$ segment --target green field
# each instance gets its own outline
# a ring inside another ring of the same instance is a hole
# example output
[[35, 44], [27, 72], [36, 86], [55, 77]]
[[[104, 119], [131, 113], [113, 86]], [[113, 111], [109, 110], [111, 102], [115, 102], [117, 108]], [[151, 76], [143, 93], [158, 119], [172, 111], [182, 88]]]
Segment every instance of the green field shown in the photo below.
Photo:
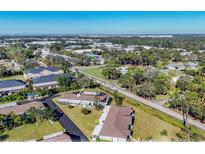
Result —
[[63, 131], [63, 127], [57, 122], [55, 122], [51, 123], [47, 121], [47, 122], [42, 123], [39, 127], [38, 129], [36, 124], [26, 124], [15, 129], [9, 131], [5, 131], [2, 136], [2, 138], [5, 138], [4, 141], [23, 141], [35, 139], [41, 139], [43, 136], [51, 134], [59, 131]]
[[12, 76], [8, 77], [0, 78], [0, 80], [20, 80], [25, 81], [24, 76], [22, 75], [15, 75], [17, 76]]
[[105, 66], [89, 66], [91, 67], [87, 67], [80, 70], [82, 71], [89, 74], [101, 79], [105, 79], [102, 73], [102, 71], [104, 67]]
[[63, 105], [57, 102], [57, 98], [54, 98], [53, 100], [63, 111], [68, 117], [72, 119], [72, 120], [85, 135], [90, 139], [91, 139], [91, 135], [95, 127], [98, 123], [98, 120], [102, 112], [103, 111], [98, 111], [94, 109], [91, 109], [91, 113], [87, 115], [84, 115], [81, 111], [82, 108], [79, 107], [69, 108], [68, 105]]
[[96, 77], [100, 79], [102, 79], [108, 82], [118, 84], [119, 86], [118, 80], [109, 80], [105, 79], [105, 78], [102, 73], [102, 71], [104, 67], [105, 66], [89, 66], [85, 68], [82, 68], [80, 69], [81, 71]]

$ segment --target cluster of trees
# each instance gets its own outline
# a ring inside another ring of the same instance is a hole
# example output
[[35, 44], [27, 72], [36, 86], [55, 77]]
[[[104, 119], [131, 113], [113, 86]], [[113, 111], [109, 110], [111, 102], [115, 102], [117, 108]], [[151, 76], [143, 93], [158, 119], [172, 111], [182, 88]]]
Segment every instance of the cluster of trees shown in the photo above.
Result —
[[0, 103], [3, 103], [15, 101], [19, 101], [27, 99], [27, 90], [22, 90], [22, 91], [14, 93], [12, 93], [12, 94], [7, 96], [7, 95], [0, 98]]
[[45, 63], [49, 66], [55, 66], [61, 68], [70, 68], [72, 65], [72, 63], [64, 58], [60, 56], [58, 56], [48, 55], [47, 57], [46, 55]]
[[184, 119], [184, 123], [185, 127], [187, 124], [187, 120], [188, 116], [191, 116], [196, 118], [199, 119], [204, 122], [205, 120], [205, 80], [204, 76], [198, 76], [200, 75], [193, 77], [188, 76], [184, 76], [180, 77], [176, 84], [176, 88], [178, 89], [174, 95], [173, 96], [169, 103], [170, 107], [174, 109], [182, 112]]
[[0, 66], [0, 78], [12, 76], [17, 75], [22, 75], [23, 74], [22, 70], [16, 71], [18, 70], [13, 70], [12, 68], [8, 68], [4, 66]]
[[16, 114], [12, 112], [6, 115], [0, 114], [0, 133], [2, 133], [6, 130], [11, 130], [16, 128], [24, 124], [31, 124], [36, 123], [37, 127], [38, 127], [44, 122], [49, 120], [54, 121], [58, 120], [59, 116], [59, 113], [56, 111], [49, 108], [39, 109], [35, 109], [37, 108], [31, 107], [27, 112], [23, 114], [17, 115]]
[[40, 96], [51, 95], [56, 93], [59, 92], [54, 89], [42, 89], [40, 88], [33, 90], [32, 85], [29, 86], [25, 89], [21, 90], [20, 92], [16, 92], [9, 95], [2, 96], [0, 99], [0, 104], [3, 103], [11, 102], [18, 101], [16, 102], [28, 99], [28, 96], [29, 94], [33, 95], [33, 99], [35, 95]]
[[180, 36], [178, 35], [172, 38], [153, 38], [149, 37], [145, 38], [137, 37], [128, 37], [130, 38], [124, 37], [107, 37], [101, 38], [100, 37], [101, 41], [108, 42], [106, 41], [111, 42], [115, 44], [121, 44], [125, 46], [130, 45], [146, 45], [155, 47], [174, 48], [183, 48], [189, 50], [196, 51], [205, 48], [205, 38], [202, 36], [201, 38], [200, 36], [196, 37], [192, 35]]
[[116, 68], [119, 66], [113, 63], [111, 63], [107, 65], [102, 71], [102, 73], [106, 79], [117, 79], [120, 77], [120, 73], [121, 74], [119, 70]]
[[82, 74], [77, 74], [73, 75], [69, 74], [71, 75], [67, 76], [60, 77], [57, 79], [59, 87], [59, 91], [76, 90], [80, 88], [94, 88], [100, 85], [96, 83], [91, 79]]
[[133, 52], [117, 51], [113, 50], [109, 51], [104, 51], [103, 56], [105, 60], [106, 58], [106, 63], [110, 63], [110, 61], [112, 61], [116, 64], [123, 65], [127, 64], [136, 65], [140, 65], [147, 66], [149, 65], [154, 66], [158, 68], [161, 68], [168, 64], [170, 61], [177, 62], [183, 62], [185, 63], [191, 61], [198, 61], [198, 60], [200, 56], [201, 61], [205, 60], [202, 57], [203, 54], [198, 52], [194, 53], [193, 53], [189, 56], [185, 55], [185, 56], [180, 54], [180, 51], [175, 50], [163, 49], [157, 49], [151, 48], [153, 49], [144, 50], [137, 52]]
[[121, 76], [119, 80], [119, 83], [123, 86], [121, 87], [127, 88], [132, 91], [137, 93], [136, 94], [138, 95], [145, 98], [151, 98], [149, 99], [156, 97], [156, 95], [166, 95], [168, 91], [170, 88], [170, 80], [168, 76], [159, 72], [158, 70], [152, 67], [149, 67], [145, 69], [144, 68], [136, 67], [135, 68], [131, 70], [126, 74]]

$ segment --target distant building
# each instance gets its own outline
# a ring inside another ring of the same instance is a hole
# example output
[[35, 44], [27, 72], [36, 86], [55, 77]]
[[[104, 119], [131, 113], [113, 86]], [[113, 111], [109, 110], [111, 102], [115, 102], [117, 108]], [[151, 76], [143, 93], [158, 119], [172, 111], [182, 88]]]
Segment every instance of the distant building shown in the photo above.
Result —
[[128, 67], [127, 66], [124, 66], [116, 68], [119, 72], [120, 70], [120, 73], [124, 75], [124, 74], [128, 73]]
[[185, 63], [186, 68], [190, 69], [194, 69], [198, 66], [198, 62], [187, 62], [189, 63]]
[[106, 106], [109, 102], [110, 98], [109, 96], [103, 93], [92, 92], [88, 92], [84, 91], [85, 92], [76, 92], [64, 93], [59, 97], [58, 102], [62, 103], [63, 104], [69, 104], [75, 106], [79, 106], [86, 107], [90, 108], [93, 107], [95, 102], [96, 102], [96, 101], [98, 97], [98, 103], [102, 105], [102, 106]]
[[165, 68], [165, 69], [172, 70], [184, 70], [186, 68], [184, 64], [180, 63], [170, 63], [172, 64], [168, 64]]
[[95, 128], [92, 134], [92, 139], [95, 140], [99, 138], [99, 139], [111, 141], [120, 141], [124, 142], [129, 140], [132, 133], [132, 129], [134, 122], [134, 111], [133, 109], [129, 107], [117, 106], [106, 106], [103, 111], [103, 113], [100, 118], [99, 121], [99, 123]]
[[52, 89], [58, 87], [58, 84], [57, 79], [60, 77], [64, 76], [64, 74], [59, 74], [55, 75], [56, 74], [52, 75], [42, 76], [32, 79], [33, 83], [33, 85], [34, 89], [39, 88], [48, 89]]
[[0, 60], [0, 65], [4, 66], [8, 69], [14, 70], [17, 71], [21, 70], [22, 65], [21, 65], [15, 61], [14, 60], [6, 59], [2, 59], [4, 60]]
[[10, 95], [11, 94], [19, 91], [25, 88], [26, 88], [26, 83], [20, 80], [2, 80], [4, 81], [0, 81], [0, 96], [6, 95]]
[[85, 54], [85, 55], [94, 59], [95, 59], [98, 64], [103, 65], [105, 60], [104, 59], [101, 55], [91, 54]]
[[27, 79], [31, 79], [40, 77], [44, 76], [53, 75], [63, 74], [64, 73], [63, 70], [61, 70], [55, 67], [39, 67], [37, 68], [36, 68], [29, 70], [24, 73], [24, 78]]

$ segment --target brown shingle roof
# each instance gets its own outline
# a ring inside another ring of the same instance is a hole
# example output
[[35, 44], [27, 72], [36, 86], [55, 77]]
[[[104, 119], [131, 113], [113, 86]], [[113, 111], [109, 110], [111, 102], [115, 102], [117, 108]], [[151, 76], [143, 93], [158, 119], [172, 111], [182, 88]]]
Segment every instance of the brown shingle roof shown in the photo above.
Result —
[[100, 134], [102, 136], [107, 136], [121, 138], [127, 138], [127, 137], [130, 133], [129, 126], [132, 122], [132, 118], [131, 114], [133, 111], [133, 109], [129, 107], [126, 107], [112, 106], [109, 111], [102, 128]]
[[[66, 99], [79, 100], [90, 101], [94, 101], [95, 99], [95, 95], [87, 95], [81, 94], [79, 97], [77, 93], [64, 93], [58, 98], [61, 99]], [[105, 102], [106, 100], [106, 95], [101, 95], [103, 96], [99, 96], [100, 102]]]
[[39, 141], [42, 142], [71, 142], [72, 141], [69, 135], [65, 134], [62, 134], [60, 135], [46, 139]]
[[41, 103], [43, 102], [39, 102], [35, 101], [33, 102], [20, 105], [13, 106], [4, 108], [0, 108], [0, 113], [3, 114], [8, 114], [13, 111], [14, 113], [19, 114], [26, 112], [26, 111], [32, 107], [39, 108], [43, 107], [45, 106]]

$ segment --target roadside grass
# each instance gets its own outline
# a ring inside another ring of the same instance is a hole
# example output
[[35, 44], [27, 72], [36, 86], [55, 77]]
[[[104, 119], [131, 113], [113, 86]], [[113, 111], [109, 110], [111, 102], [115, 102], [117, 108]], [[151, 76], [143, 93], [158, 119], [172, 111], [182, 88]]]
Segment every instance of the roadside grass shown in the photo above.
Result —
[[3, 80], [20, 80], [25, 81], [24, 76], [22, 75], [15, 75], [17, 76], [12, 76], [1, 78], [0, 77], [0, 81]]
[[[131, 136], [135, 139], [144, 140], [163, 141], [169, 141], [176, 140], [178, 139], [176, 135], [176, 133], [180, 132], [180, 128], [169, 123], [161, 119], [156, 116], [146, 112], [146, 111], [143, 110], [138, 108], [135, 104], [132, 104], [131, 100], [130, 100], [127, 98], [125, 98], [123, 105], [126, 106], [132, 107], [135, 111], [135, 121], [133, 129], [133, 136]], [[167, 131], [167, 135], [161, 135], [161, 133], [164, 129], [165, 130]]]
[[100, 66], [96, 65], [98, 66], [89, 66], [85, 68], [80, 69], [81, 71], [96, 77], [100, 79], [102, 79], [108, 82], [118, 84], [118, 81], [116, 80], [109, 80], [105, 79], [105, 78], [102, 73], [102, 71], [104, 67], [105, 66]]
[[[123, 105], [132, 107], [135, 111], [136, 112], [135, 117], [135, 124], [133, 130], [133, 138], [137, 139], [148, 140], [146, 139], [151, 139], [155, 141], [162, 141], [176, 139], [176, 133], [178, 133], [183, 126], [183, 122], [166, 114], [162, 112], [148, 106], [142, 104], [136, 101], [125, 96], [124, 95], [125, 99], [124, 100]], [[192, 132], [196, 133], [205, 137], [205, 131], [195, 127], [196, 126], [191, 126], [191, 128]], [[100, 90], [105, 92], [111, 96], [112, 98], [113, 96], [113, 91], [103, 87], [100, 87]], [[161, 135], [162, 130], [167, 130], [167, 136]], [[111, 103], [114, 104], [114, 101]]]
[[89, 74], [101, 79], [105, 79], [102, 73], [102, 71], [104, 67], [105, 66], [89, 66], [91, 67], [87, 67], [83, 69], [80, 70], [82, 71]]
[[54, 98], [53, 101], [57, 105], [63, 110], [63, 111], [76, 125], [90, 140], [93, 131], [95, 127], [98, 123], [98, 119], [99, 119], [102, 112], [103, 111], [98, 111], [94, 109], [91, 109], [91, 113], [86, 115], [82, 113], [81, 114], [81, 109], [83, 108], [79, 107], [69, 108], [68, 105], [63, 105], [57, 102], [57, 98]]
[[59, 131], [63, 131], [64, 130], [62, 126], [57, 122], [49, 123], [51, 122], [47, 121], [43, 123], [39, 126], [39, 128], [36, 127], [38, 126], [34, 123], [35, 124], [26, 124], [9, 131], [5, 131], [3, 134], [4, 137], [5, 135], [5, 140], [3, 141], [24, 141], [28, 140], [37, 139], [37, 140], [42, 138], [43, 136], [51, 134]]

